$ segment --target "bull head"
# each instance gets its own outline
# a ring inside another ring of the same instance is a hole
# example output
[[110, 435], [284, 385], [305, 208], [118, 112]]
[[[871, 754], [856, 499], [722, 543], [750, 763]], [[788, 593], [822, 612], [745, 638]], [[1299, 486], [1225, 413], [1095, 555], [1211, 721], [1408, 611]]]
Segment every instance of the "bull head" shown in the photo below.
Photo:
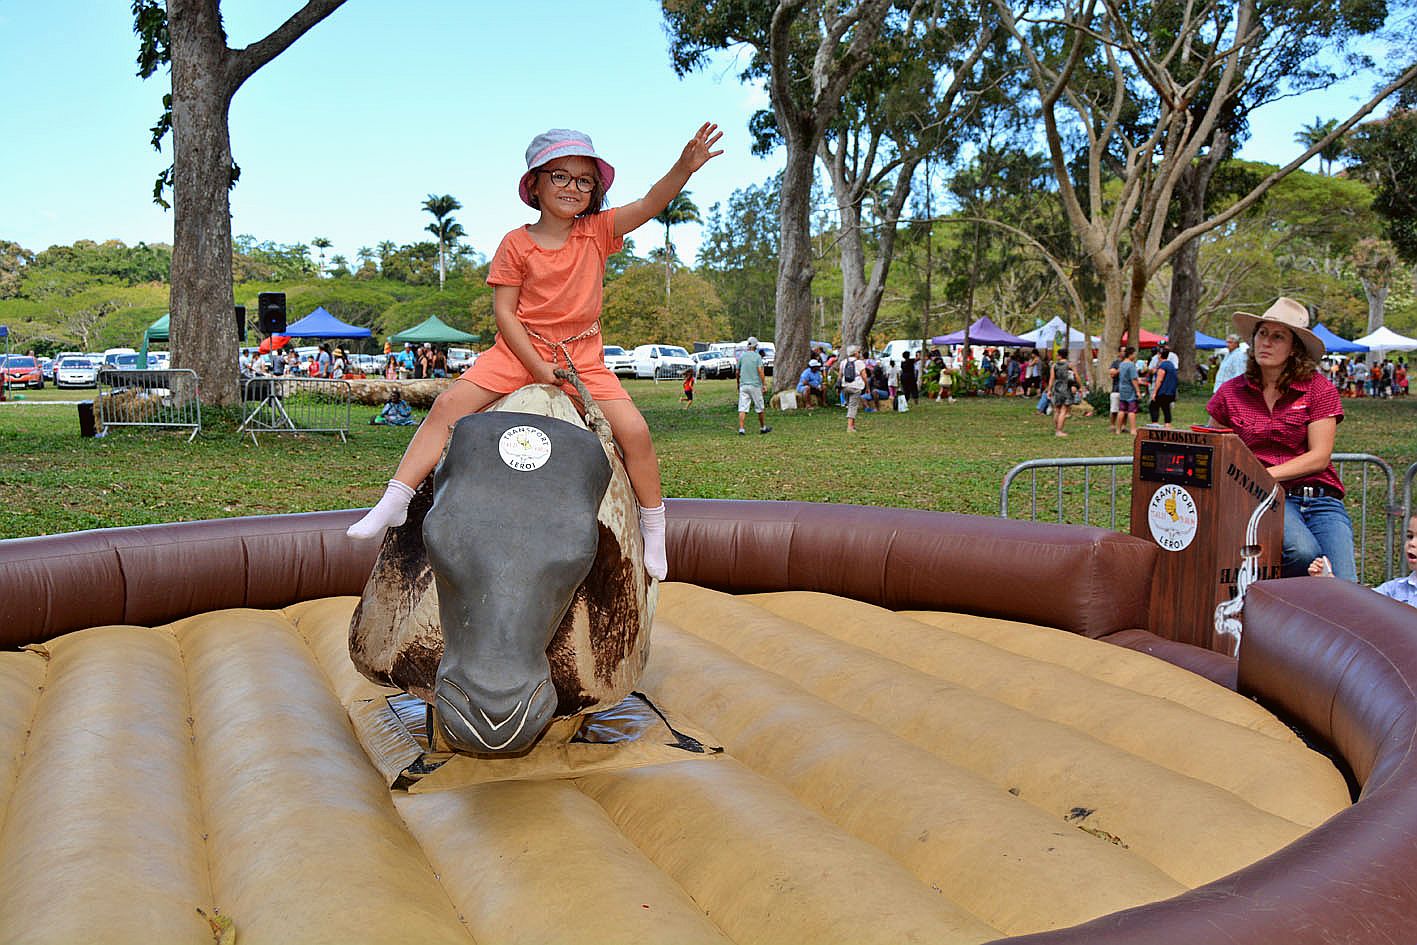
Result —
[[612, 472], [600, 440], [593, 433], [567, 422], [537, 415], [499, 412], [468, 415], [456, 424], [445, 455], [435, 471], [433, 504], [423, 523], [423, 538], [436, 586], [444, 647], [433, 690], [440, 733], [457, 751], [478, 754], [514, 754], [532, 747], [554, 715], [558, 701], [546, 649], [595, 559], [598, 540], [597, 513]]

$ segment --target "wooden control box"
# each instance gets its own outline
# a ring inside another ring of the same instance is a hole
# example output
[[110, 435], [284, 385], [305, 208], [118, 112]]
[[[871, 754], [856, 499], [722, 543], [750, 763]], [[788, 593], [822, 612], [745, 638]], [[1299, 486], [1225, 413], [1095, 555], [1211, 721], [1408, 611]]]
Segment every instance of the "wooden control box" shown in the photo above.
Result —
[[1282, 550], [1284, 494], [1281, 488], [1266, 510], [1259, 512], [1278, 484], [1234, 433], [1198, 428], [1183, 430], [1146, 427], [1138, 431], [1134, 446], [1131, 515], [1131, 534], [1153, 542], [1161, 549], [1153, 582], [1150, 611], [1150, 630], [1160, 636], [1228, 653], [1228, 641], [1214, 639], [1215, 606], [1235, 596], [1240, 570], [1247, 558], [1254, 558], [1258, 580], [1280, 577]]

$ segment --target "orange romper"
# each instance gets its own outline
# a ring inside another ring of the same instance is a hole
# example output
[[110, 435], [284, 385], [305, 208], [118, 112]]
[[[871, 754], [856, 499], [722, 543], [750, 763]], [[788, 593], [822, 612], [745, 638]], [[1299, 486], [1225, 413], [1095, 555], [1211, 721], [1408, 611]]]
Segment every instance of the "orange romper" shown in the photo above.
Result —
[[[630, 400], [616, 375], [604, 366], [603, 341], [598, 329], [606, 259], [623, 247], [623, 238], [614, 236], [614, 209], [575, 219], [565, 245], [552, 251], [537, 245], [524, 226], [509, 232], [502, 240], [489, 266], [488, 285], [520, 286], [516, 315], [529, 331], [534, 348], [549, 361], [565, 367], [565, 355], [553, 342], [563, 344], [591, 395], [600, 400]], [[530, 373], [499, 335], [492, 347], [480, 355], [460, 377], [488, 390], [507, 394], [532, 382]]]

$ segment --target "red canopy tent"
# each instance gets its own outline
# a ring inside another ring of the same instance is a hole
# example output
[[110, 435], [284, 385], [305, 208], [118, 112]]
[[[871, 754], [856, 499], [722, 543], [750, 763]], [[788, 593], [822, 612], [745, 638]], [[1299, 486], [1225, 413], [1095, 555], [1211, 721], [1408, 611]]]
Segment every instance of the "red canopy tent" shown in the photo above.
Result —
[[[1142, 348], [1150, 348], [1155, 347], [1165, 341], [1165, 336], [1151, 332], [1143, 328], [1139, 330], [1140, 342], [1138, 346]], [[1121, 338], [1121, 343], [1128, 344], [1128, 333], [1125, 332]]]
[[257, 350], [261, 355], [283, 347], [289, 342], [290, 336], [274, 335], [263, 339], [260, 343]]

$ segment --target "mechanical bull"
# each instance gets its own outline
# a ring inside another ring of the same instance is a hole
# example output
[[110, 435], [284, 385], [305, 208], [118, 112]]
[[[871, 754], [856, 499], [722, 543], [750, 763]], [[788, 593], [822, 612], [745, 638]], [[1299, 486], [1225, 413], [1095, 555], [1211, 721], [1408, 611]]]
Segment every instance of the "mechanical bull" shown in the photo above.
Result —
[[468, 415], [456, 424], [443, 459], [410, 504], [407, 523], [389, 531], [351, 622], [350, 653], [355, 665], [369, 680], [408, 691], [434, 706], [438, 734], [454, 750], [469, 754], [517, 754], [532, 748], [551, 721], [614, 706], [632, 690], [645, 665], [657, 585], [645, 572], [635, 498], [602, 414], [591, 403], [589, 431], [567, 396], [556, 388], [540, 385], [514, 392], [483, 413]]

